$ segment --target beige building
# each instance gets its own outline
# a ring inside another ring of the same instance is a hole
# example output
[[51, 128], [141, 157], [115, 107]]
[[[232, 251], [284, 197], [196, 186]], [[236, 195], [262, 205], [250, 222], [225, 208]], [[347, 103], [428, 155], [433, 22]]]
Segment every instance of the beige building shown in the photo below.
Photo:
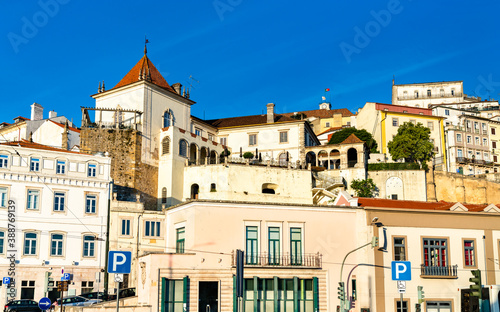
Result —
[[400, 84], [395, 84], [393, 79], [392, 92], [392, 104], [395, 105], [408, 106], [420, 108], [429, 108], [432, 104], [458, 103], [477, 100], [476, 98], [467, 96], [463, 90], [463, 81], [436, 82], [424, 83]]

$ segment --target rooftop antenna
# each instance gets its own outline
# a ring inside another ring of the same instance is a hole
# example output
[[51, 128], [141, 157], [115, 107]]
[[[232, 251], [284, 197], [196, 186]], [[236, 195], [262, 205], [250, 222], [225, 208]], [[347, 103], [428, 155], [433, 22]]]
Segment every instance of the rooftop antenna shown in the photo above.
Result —
[[199, 83], [199, 81], [195, 79], [191, 74], [188, 79], [187, 83], [189, 86], [187, 93], [190, 94], [191, 88], [195, 89], [195, 87], [193, 85], [194, 82]]

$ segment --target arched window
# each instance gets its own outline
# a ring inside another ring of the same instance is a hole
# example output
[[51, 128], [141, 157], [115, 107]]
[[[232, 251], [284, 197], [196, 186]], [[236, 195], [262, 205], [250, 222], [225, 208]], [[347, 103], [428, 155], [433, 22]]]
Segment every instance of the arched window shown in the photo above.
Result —
[[276, 194], [276, 191], [278, 187], [278, 185], [273, 183], [265, 183], [263, 184], [262, 185], [262, 193], [265, 194]]
[[215, 183], [211, 183], [211, 186], [210, 191], [212, 192], [216, 192], [216, 184]]
[[173, 116], [170, 110], [168, 110], [164, 112], [163, 119], [163, 126], [164, 128], [169, 127], [171, 126], [173, 118], [172, 118]]
[[288, 162], [288, 152], [284, 152], [279, 155], [279, 165], [282, 166], [287, 166]]
[[198, 184], [192, 184], [191, 187], [191, 199], [198, 199], [199, 189], [199, 188]]
[[188, 144], [186, 140], [180, 140], [179, 143], [179, 155], [185, 157], [187, 157], [187, 148]]
[[162, 155], [169, 154], [170, 152], [170, 139], [169, 137], [165, 137], [162, 142]]
[[167, 202], [167, 189], [168, 188], [164, 187], [162, 189], [162, 204], [166, 204]]

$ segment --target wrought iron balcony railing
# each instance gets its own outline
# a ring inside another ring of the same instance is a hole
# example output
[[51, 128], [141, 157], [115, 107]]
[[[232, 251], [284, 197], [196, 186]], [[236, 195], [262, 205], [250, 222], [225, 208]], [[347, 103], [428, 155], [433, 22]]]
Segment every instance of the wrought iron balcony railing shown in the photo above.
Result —
[[434, 276], [441, 277], [457, 277], [458, 265], [444, 266], [426, 266], [422, 264], [421, 267], [421, 276], [434, 277]]
[[[302, 254], [294, 255], [286, 253], [287, 254], [270, 254], [266, 252], [265, 253], [245, 254], [244, 261], [244, 265], [250, 267], [297, 267], [318, 268], [322, 268], [322, 255], [318, 253], [314, 254]], [[236, 253], [233, 251], [232, 265], [235, 266], [236, 264]]]

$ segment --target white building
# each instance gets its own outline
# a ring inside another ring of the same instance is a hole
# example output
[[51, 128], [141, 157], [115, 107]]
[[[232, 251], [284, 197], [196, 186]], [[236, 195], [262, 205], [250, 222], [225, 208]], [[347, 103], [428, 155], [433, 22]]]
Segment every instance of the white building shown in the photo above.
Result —
[[[15, 278], [15, 297], [9, 299], [39, 299], [47, 295], [52, 299], [59, 298], [58, 291], [45, 292], [45, 274], [50, 271], [54, 280], [60, 280], [63, 267], [65, 273], [73, 273], [73, 282], [69, 287], [68, 294], [75, 294], [102, 289], [103, 284], [96, 281], [96, 275], [104, 266], [105, 239], [108, 208], [108, 198], [110, 183], [109, 172], [110, 158], [83, 154], [55, 148], [22, 140], [16, 142], [0, 143], [0, 271], [6, 273], [15, 264], [11, 277]], [[6, 296], [2, 293], [0, 303], [5, 303]]]
[[470, 100], [478, 100], [475, 98], [469, 97], [463, 93], [463, 81], [438, 82], [403, 84], [395, 84], [393, 79], [392, 94], [392, 104], [397, 105], [416, 107], [427, 108], [432, 104], [453, 103], [458, 103]]

